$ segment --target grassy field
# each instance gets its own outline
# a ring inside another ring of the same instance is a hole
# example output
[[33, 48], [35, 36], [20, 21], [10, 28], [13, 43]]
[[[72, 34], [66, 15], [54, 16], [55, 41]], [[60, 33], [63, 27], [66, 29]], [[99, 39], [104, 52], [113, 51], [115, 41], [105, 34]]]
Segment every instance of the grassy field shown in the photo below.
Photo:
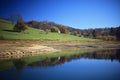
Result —
[[31, 39], [36, 40], [45, 40], [43, 39], [48, 40], [54, 40], [69, 41], [96, 41], [96, 39], [85, 38], [83, 37], [78, 37], [73, 35], [65, 34], [53, 33], [51, 32], [47, 33], [42, 30], [37, 29], [29, 27], [25, 32], [26, 33], [20, 32], [14, 32], [13, 30], [14, 24], [11, 23], [11, 22], [4, 20], [0, 19], [0, 39], [22, 39], [22, 40], [26, 39], [30, 39], [31, 41]]

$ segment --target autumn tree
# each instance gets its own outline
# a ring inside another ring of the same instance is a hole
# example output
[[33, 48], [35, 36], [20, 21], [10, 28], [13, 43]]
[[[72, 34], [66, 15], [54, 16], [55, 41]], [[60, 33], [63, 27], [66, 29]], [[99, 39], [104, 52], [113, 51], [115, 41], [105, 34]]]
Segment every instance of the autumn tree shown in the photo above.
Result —
[[68, 29], [64, 27], [59, 27], [60, 32], [62, 33], [69, 34], [70, 33]]
[[22, 32], [23, 31], [24, 32], [28, 27], [24, 22], [20, 21], [18, 21], [15, 25], [13, 30], [18, 32]]

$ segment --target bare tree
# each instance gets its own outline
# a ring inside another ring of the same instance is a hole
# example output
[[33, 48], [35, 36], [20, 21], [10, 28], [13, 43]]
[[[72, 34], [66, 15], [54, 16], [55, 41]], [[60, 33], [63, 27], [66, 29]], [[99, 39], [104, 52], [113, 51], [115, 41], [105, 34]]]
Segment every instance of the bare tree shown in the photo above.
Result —
[[16, 23], [22, 21], [23, 21], [23, 19], [21, 15], [19, 14], [14, 14], [10, 15], [9, 19], [12, 23]]

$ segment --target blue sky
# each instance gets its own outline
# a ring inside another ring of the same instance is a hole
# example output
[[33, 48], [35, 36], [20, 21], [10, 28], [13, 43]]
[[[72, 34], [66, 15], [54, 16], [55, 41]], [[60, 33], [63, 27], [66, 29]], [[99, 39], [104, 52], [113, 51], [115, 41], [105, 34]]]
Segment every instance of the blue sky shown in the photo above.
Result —
[[24, 20], [26, 21], [33, 20], [44, 21], [44, 20], [56, 22], [56, 23], [65, 25], [70, 26], [76, 28], [83, 29], [94, 28], [111, 27], [115, 27], [120, 26], [120, 0], [0, 0], [0, 16], [3, 17], [8, 17], [12, 14], [20, 14], [22, 15]]

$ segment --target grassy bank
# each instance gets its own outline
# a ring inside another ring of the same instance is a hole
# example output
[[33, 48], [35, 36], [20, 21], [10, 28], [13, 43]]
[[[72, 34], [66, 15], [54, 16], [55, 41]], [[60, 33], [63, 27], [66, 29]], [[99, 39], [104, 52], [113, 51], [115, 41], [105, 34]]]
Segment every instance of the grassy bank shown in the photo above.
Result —
[[66, 50], [68, 51], [57, 52], [50, 54], [43, 54], [35, 56], [27, 57], [23, 58], [23, 60], [29, 64], [30, 63], [34, 62], [38, 60], [42, 60], [48, 58], [48, 59], [51, 58], [55, 58], [61, 56], [59, 57], [70, 56], [82, 54], [86, 54], [85, 53], [96, 51], [92, 49], [83, 49], [81, 50], [71, 50], [73, 51], [69, 50], [71, 51]]
[[76, 36], [67, 34], [64, 34], [60, 33], [62, 34], [57, 33], [53, 33], [53, 32], [46, 33], [46, 32], [42, 30], [29, 27], [25, 32], [26, 33], [20, 32], [15, 32], [14, 33], [13, 28], [15, 24], [12, 23], [8, 21], [0, 19], [0, 39], [7, 39], [14, 40], [18, 39], [23, 40], [29, 39], [30, 40], [53, 40], [68, 41], [96, 41], [96, 39], [93, 39], [81, 37]]
[[14, 66], [18, 67], [16, 66], [21, 65], [22, 66], [30, 64], [37, 61], [41, 61], [45, 59], [48, 59], [60, 57], [68, 57], [76, 55], [78, 55], [88, 53], [93, 52], [96, 50], [85, 49], [84, 50], [74, 51], [67, 51], [59, 52], [48, 54], [42, 54], [34, 56], [26, 57], [20, 59], [12, 60], [4, 60], [0, 61], [1, 65], [0, 63], [0, 70], [3, 70], [8, 69]]

